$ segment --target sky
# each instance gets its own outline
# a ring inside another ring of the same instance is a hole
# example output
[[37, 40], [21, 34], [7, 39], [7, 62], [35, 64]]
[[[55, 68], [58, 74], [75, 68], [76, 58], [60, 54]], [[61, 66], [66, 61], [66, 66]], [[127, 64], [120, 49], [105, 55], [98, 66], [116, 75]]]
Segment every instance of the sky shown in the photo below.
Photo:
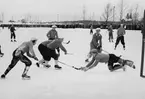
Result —
[[[116, 16], [119, 9], [119, 7], [121, 0], [100, 0], [102, 1], [94, 0], [0, 0], [0, 13], [3, 13], [4, 15], [4, 20], [8, 20], [12, 19], [17, 20], [23, 18], [27, 16], [31, 16], [34, 20], [43, 20], [54, 21], [73, 20], [78, 20], [83, 18], [83, 10], [84, 8], [86, 12], [85, 16], [85, 19], [89, 19], [100, 20], [100, 16], [102, 16], [104, 9], [107, 3], [111, 3], [116, 9], [115, 8]], [[128, 11], [129, 8], [133, 8], [138, 4], [139, 6], [139, 11], [142, 15], [142, 13], [145, 7], [145, 1], [143, 0], [124, 0], [124, 4], [127, 9], [126, 11]], [[117, 20], [117, 15], [116, 18]]]

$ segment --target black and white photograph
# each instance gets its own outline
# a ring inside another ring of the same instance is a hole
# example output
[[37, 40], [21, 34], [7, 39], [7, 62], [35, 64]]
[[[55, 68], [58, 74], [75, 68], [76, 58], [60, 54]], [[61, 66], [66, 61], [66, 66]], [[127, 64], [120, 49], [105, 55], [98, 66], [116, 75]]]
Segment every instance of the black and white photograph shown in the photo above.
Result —
[[145, 48], [145, 0], [100, 0], [102, 1], [94, 0], [0, 0], [0, 99], [145, 99], [145, 68], [144, 64]]

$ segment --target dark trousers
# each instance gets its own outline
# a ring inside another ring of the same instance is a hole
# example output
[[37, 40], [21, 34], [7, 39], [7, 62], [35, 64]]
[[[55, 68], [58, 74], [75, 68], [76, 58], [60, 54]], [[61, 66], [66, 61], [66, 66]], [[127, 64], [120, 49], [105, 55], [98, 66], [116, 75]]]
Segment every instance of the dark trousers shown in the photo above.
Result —
[[19, 60], [24, 63], [25, 63], [26, 66], [31, 66], [32, 63], [31, 60], [29, 60], [25, 55], [24, 56], [22, 52], [20, 52], [22, 53], [17, 56], [15, 56], [16, 50], [15, 50], [12, 55], [13, 55], [13, 57], [9, 66], [6, 70], [4, 74], [6, 75], [17, 63]]
[[11, 30], [11, 39], [14, 39], [12, 38], [16, 39], [16, 37], [15, 32], [12, 32]]
[[58, 53], [57, 55], [55, 50], [50, 50], [52, 49], [48, 48], [42, 44], [41, 43], [38, 47], [39, 52], [40, 52], [43, 57], [44, 60], [50, 61], [51, 57], [52, 58], [56, 60], [58, 60]]
[[108, 65], [109, 70], [113, 70], [114, 66], [114, 63], [117, 63], [119, 60], [121, 58], [113, 54], [109, 54], [109, 58]]
[[109, 33], [109, 42], [111, 42], [112, 41], [113, 43], [113, 33]]
[[93, 34], [93, 29], [90, 29], [90, 34]]
[[115, 49], [119, 43], [120, 41], [121, 43], [123, 46], [124, 49], [125, 47], [125, 45], [124, 36], [119, 36], [121, 37], [117, 37], [115, 45]]

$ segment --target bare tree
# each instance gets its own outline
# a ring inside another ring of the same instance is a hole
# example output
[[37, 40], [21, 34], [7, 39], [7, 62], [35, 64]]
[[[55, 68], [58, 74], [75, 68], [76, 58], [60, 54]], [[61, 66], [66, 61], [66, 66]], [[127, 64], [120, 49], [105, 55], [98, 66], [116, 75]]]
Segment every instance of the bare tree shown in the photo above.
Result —
[[86, 7], [87, 6], [83, 5], [83, 20], [86, 20]]
[[139, 8], [138, 3], [135, 8], [135, 10], [133, 14], [132, 15], [132, 19], [135, 24], [139, 21], [139, 17], [138, 6]]
[[112, 13], [113, 9], [111, 8], [113, 8], [111, 4], [109, 2], [105, 7], [103, 15], [102, 15], [105, 21], [106, 21], [106, 25], [111, 17], [112, 19]]
[[126, 13], [128, 6], [126, 5], [125, 4], [124, 0], [121, 0], [121, 2], [118, 7], [119, 7], [119, 20], [122, 21], [123, 20], [125, 15], [126, 15]]

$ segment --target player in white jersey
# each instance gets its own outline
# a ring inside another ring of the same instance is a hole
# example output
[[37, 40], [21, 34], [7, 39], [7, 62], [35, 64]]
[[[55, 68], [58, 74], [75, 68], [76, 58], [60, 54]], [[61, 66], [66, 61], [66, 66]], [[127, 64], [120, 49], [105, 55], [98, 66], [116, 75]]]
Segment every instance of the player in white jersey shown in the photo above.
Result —
[[27, 58], [24, 54], [26, 53], [28, 57], [32, 58], [36, 60], [38, 60], [38, 59], [35, 54], [33, 48], [34, 45], [36, 44], [37, 40], [36, 38], [32, 38], [31, 40], [23, 43], [16, 49], [14, 51], [12, 55], [13, 55], [13, 57], [10, 64], [6, 70], [5, 70], [4, 74], [1, 75], [1, 78], [5, 78], [6, 76], [9, 72], [17, 63], [19, 61], [23, 62], [25, 64], [25, 68], [22, 74], [22, 78], [26, 79], [30, 79], [30, 76], [27, 75], [27, 73], [29, 69], [32, 64], [31, 60], [28, 59], [30, 58]]

